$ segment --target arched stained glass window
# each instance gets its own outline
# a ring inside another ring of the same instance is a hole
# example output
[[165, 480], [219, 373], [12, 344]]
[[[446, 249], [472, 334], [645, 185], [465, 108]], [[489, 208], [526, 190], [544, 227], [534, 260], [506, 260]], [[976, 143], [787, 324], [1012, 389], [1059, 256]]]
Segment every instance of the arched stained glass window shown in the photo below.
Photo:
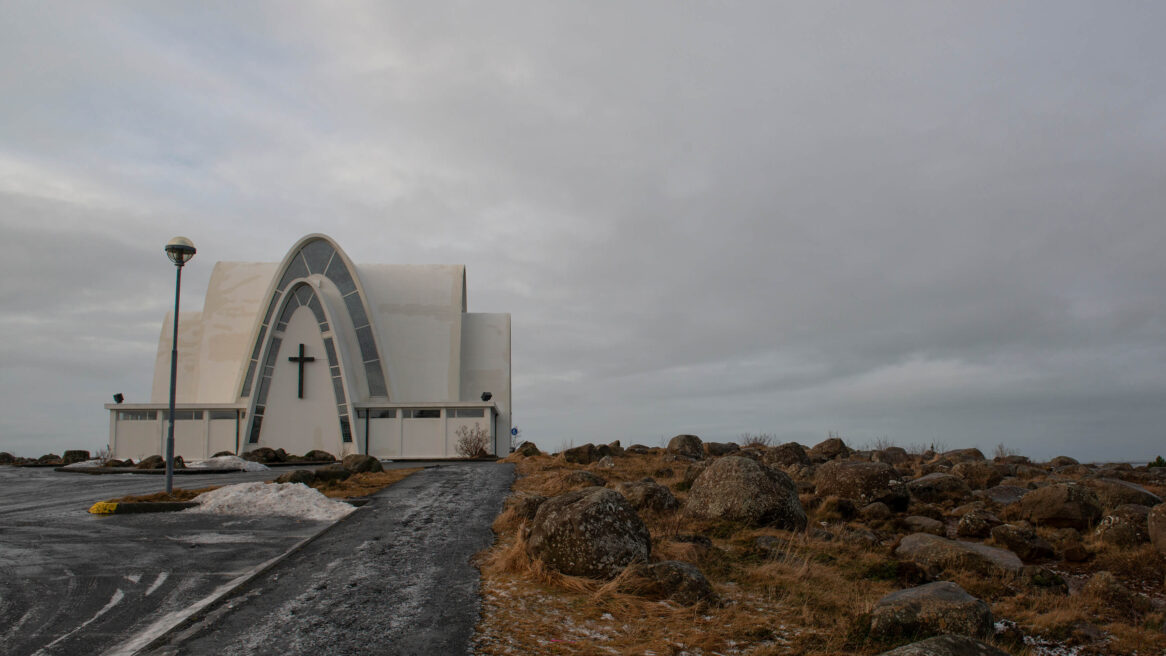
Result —
[[259, 329], [246, 374], [243, 380], [240, 397], [249, 398], [255, 383], [259, 356], [268, 333], [282, 332], [290, 315], [297, 308], [305, 304], [312, 309], [324, 333], [329, 333], [330, 327], [325, 320], [321, 303], [313, 291], [304, 292], [302, 286], [294, 290], [296, 294], [305, 296], [287, 304], [272, 328], [273, 314], [284, 298], [293, 282], [313, 274], [320, 274], [332, 282], [339, 291], [356, 332], [370, 397], [387, 397], [387, 387], [372, 327], [365, 308], [365, 302], [357, 288], [353, 274], [333, 245], [323, 239], [313, 239], [301, 247], [290, 260], [269, 302], [263, 322]]

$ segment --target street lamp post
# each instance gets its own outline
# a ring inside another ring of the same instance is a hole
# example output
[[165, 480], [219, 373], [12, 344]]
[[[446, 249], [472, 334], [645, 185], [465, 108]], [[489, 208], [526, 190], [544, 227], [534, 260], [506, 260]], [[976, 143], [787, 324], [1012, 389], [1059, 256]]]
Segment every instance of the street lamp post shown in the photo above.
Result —
[[164, 249], [168, 257], [176, 266], [175, 308], [174, 308], [169, 401], [169, 424], [166, 445], [166, 480], [165, 487], [167, 495], [172, 492], [173, 482], [174, 429], [175, 421], [178, 325], [179, 315], [179, 303], [182, 267], [195, 255], [196, 250], [192, 242], [188, 238], [179, 236], [172, 239], [167, 243]]

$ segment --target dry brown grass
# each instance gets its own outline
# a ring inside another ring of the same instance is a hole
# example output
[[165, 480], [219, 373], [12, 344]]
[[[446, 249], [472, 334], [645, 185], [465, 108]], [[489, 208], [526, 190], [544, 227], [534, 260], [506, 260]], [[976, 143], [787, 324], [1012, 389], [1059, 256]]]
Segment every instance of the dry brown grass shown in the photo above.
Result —
[[371, 472], [357, 473], [342, 481], [331, 481], [325, 484], [316, 484], [312, 486], [329, 498], [352, 498], [369, 496], [423, 469], [421, 468], [387, 470], [382, 472]]
[[[875, 641], [867, 635], [870, 610], [883, 595], [916, 582], [918, 572], [902, 566], [892, 554], [894, 534], [883, 534], [883, 545], [847, 540], [848, 530], [892, 528], [893, 524], [870, 526], [848, 518], [839, 506], [826, 503], [814, 517], [808, 534], [689, 517], [682, 512], [640, 513], [652, 536], [652, 560], [681, 560], [698, 566], [710, 581], [724, 605], [687, 608], [626, 594], [629, 573], [612, 582], [565, 576], [528, 557], [523, 536], [524, 519], [508, 507], [495, 519], [496, 544], [481, 554], [483, 613], [473, 645], [476, 654], [807, 654], [876, 654], [900, 644]], [[982, 576], [965, 572], [949, 572], [949, 578], [991, 605], [996, 618], [1014, 621], [1026, 635], [1067, 642], [1084, 641], [1082, 625], [1093, 624], [1106, 633], [1105, 642], [1084, 647], [1079, 653], [1166, 653], [1163, 557], [1151, 548], [1124, 550], [1090, 543], [1096, 557], [1074, 570], [1058, 570], [1071, 580], [1072, 595], [1036, 588], [1019, 575]], [[553, 457], [513, 458], [519, 475], [514, 492], [552, 496], [564, 489], [563, 479], [574, 470], [586, 470], [605, 478], [608, 487], [649, 476], [672, 490], [682, 504], [687, 495], [681, 484], [687, 464], [658, 454], [615, 457], [616, 468], [572, 465]], [[1013, 654], [1048, 654], [1002, 637], [997, 646]], [[1088, 585], [1089, 576], [1104, 568], [1113, 576]], [[674, 537], [692, 535], [707, 537], [712, 547]], [[765, 535], [779, 540], [762, 549], [754, 542]]]
[[142, 503], [187, 502], [192, 500], [200, 494], [217, 489], [222, 486], [211, 486], [195, 489], [187, 490], [180, 488], [173, 489], [171, 493], [162, 492], [140, 495], [129, 495], [107, 501], [117, 503]]
[[[331, 481], [327, 483], [319, 483], [312, 486], [329, 498], [352, 498], [369, 496], [421, 470], [423, 468], [410, 468], [371, 473], [360, 473], [354, 474], [344, 481]], [[190, 490], [176, 488], [169, 494], [162, 492], [140, 495], [131, 495], [109, 500], [109, 502], [128, 503], [189, 502], [200, 494], [217, 489], [223, 486], [209, 486]]]

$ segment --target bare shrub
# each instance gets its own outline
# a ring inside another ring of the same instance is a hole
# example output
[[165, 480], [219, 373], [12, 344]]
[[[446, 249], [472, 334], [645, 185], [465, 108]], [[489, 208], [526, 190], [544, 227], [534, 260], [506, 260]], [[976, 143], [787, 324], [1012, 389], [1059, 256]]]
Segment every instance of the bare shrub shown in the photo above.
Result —
[[995, 447], [994, 454], [994, 458], [1003, 458], [1018, 455], [1018, 451], [1014, 449], [1008, 448], [1002, 443], [1000, 443]]
[[98, 460], [104, 464], [113, 458], [113, 453], [110, 447], [107, 445], [96, 451], [92, 458]]
[[740, 445], [743, 447], [770, 447], [773, 443], [773, 436], [767, 433], [759, 433], [755, 434], [746, 432], [740, 435]]
[[865, 450], [878, 451], [882, 451], [892, 447], [896, 446], [895, 442], [888, 437], [884, 435], [866, 443], [864, 446]]
[[459, 455], [469, 458], [484, 457], [489, 455], [486, 447], [489, 445], [488, 432], [476, 422], [472, 428], [464, 425], [458, 428], [455, 433], [458, 437], [456, 448]]

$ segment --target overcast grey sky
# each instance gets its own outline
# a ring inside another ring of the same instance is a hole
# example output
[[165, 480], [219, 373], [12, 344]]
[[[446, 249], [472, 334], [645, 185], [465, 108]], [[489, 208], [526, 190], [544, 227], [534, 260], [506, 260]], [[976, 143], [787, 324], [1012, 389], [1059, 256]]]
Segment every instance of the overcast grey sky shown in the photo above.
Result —
[[1145, 459], [1166, 451], [1166, 47], [1160, 33], [1166, 14], [1161, 3], [827, 3], [555, 2], [204, 2], [0, 3], [0, 327], [0, 449], [27, 456], [106, 443], [110, 394], [147, 401], [161, 321], [173, 297], [173, 270], [160, 248], [177, 233], [192, 238], [200, 252], [184, 273], [183, 308], [198, 309], [215, 260], [278, 261], [304, 233], [325, 232], [358, 262], [465, 263], [471, 310], [513, 314], [514, 414], [523, 434], [546, 449], [587, 442], [650, 443], [684, 431], [719, 441], [756, 431], [813, 445], [835, 430], [854, 446], [882, 437], [898, 443], [1012, 448], [1038, 459], [1065, 453], [1083, 460]]

